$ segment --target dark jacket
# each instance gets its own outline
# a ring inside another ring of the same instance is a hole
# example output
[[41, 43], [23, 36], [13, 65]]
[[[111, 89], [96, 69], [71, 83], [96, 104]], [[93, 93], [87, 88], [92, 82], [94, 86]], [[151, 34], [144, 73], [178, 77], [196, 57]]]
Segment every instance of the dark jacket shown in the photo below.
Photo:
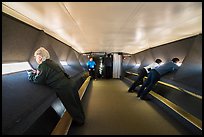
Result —
[[59, 88], [59, 86], [63, 85], [67, 85], [69, 76], [61, 69], [59, 65], [54, 62], [54, 61], [47, 59], [40, 64], [37, 69], [39, 72], [39, 74], [31, 73], [28, 77], [29, 80], [35, 83], [40, 84], [44, 84], [49, 86], [50, 87], [55, 88]]
[[47, 59], [40, 64], [37, 69], [39, 72], [38, 74], [34, 73], [31, 73], [28, 77], [28, 79], [34, 83], [47, 85], [48, 86], [54, 89], [68, 112], [69, 112], [72, 117], [76, 122], [83, 123], [85, 118], [83, 110], [79, 96], [78, 91], [75, 90], [76, 86], [73, 85], [75, 85], [73, 82], [64, 71], [58, 64], [51, 60]]

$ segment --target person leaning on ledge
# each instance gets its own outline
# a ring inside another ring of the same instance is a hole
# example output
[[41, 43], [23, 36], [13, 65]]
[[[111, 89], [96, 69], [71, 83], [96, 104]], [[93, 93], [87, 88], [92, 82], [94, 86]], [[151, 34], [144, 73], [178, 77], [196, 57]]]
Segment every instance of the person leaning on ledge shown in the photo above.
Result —
[[32, 82], [37, 84], [41, 84], [46, 85], [54, 89], [54, 90], [61, 101], [65, 107], [67, 112], [70, 114], [73, 120], [73, 124], [78, 125], [83, 125], [85, 120], [85, 117], [78, 92], [76, 89], [76, 86], [74, 86], [74, 83], [59, 65], [50, 59], [50, 57], [49, 53], [45, 48], [41, 47], [35, 51], [34, 56], [34, 57], [36, 61], [39, 65], [37, 69], [38, 70], [34, 70], [30, 73], [28, 73], [28, 79]]
[[146, 75], [147, 77], [147, 75], [150, 71], [150, 70], [160, 66], [160, 65], [162, 61], [161, 59], [156, 59], [155, 62], [154, 62], [147, 66], [142, 68], [142, 69], [139, 70], [139, 75], [135, 81], [131, 86], [128, 91], [129, 92], [133, 92], [134, 89], [138, 86], [143, 84], [143, 79]]
[[146, 99], [146, 95], [150, 92], [156, 83], [156, 82], [160, 80], [161, 77], [170, 72], [176, 71], [179, 67], [177, 63], [179, 62], [179, 59], [177, 58], [173, 58], [172, 60], [164, 64], [157, 68], [151, 69], [149, 74], [146, 80], [143, 84], [141, 88], [139, 90], [137, 96], [138, 97], [141, 99]]

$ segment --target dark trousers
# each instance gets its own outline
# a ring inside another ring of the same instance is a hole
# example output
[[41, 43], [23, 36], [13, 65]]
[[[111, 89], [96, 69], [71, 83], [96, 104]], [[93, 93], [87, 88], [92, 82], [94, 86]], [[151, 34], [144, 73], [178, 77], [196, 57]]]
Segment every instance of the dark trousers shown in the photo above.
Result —
[[145, 96], [150, 92], [156, 83], [158, 80], [159, 82], [160, 76], [160, 75], [156, 70], [152, 69], [149, 74], [147, 79], [143, 84], [139, 91], [138, 92], [138, 96], [144, 97]]
[[105, 78], [110, 79], [108, 78], [112, 78], [112, 66], [106, 66], [105, 70], [106, 74], [105, 72]]
[[143, 79], [146, 75], [147, 77], [147, 73], [145, 69], [143, 68], [142, 68], [139, 73], [139, 75], [135, 81], [131, 86], [128, 91], [134, 90], [137, 86], [143, 84]]
[[90, 75], [92, 79], [95, 79], [95, 69], [93, 68], [89, 68], [89, 77]]
[[68, 84], [67, 82], [67, 85], [62, 85], [59, 90], [58, 88], [56, 91], [57, 91], [57, 94], [59, 98], [63, 104], [66, 109], [66, 110], [71, 116], [73, 120], [73, 122], [76, 122], [78, 124], [83, 124], [85, 120], [85, 116], [81, 102], [78, 92], [78, 90], [76, 90], [76, 86], [73, 86], [74, 84], [70, 79]]

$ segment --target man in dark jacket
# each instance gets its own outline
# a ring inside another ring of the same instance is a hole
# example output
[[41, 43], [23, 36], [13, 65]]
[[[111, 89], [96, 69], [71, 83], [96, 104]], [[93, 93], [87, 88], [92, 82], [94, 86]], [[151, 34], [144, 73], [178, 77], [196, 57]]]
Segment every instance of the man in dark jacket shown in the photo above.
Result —
[[58, 96], [69, 113], [73, 119], [73, 123], [80, 125], [84, 124], [85, 117], [83, 109], [81, 105], [81, 103], [78, 92], [75, 89], [75, 87], [73, 81], [69, 78], [67, 76], [60, 66], [53, 61], [49, 59], [50, 57], [49, 52], [44, 48], [42, 47], [37, 50], [34, 54], [36, 61], [39, 65], [36, 71], [35, 70], [31, 73], [29, 73], [28, 78], [28, 79], [34, 83], [47, 85], [55, 90]]

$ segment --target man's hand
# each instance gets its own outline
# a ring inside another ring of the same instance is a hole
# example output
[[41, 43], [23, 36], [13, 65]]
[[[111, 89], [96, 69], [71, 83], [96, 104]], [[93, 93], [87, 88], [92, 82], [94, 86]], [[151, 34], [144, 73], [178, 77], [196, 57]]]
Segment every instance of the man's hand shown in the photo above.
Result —
[[32, 73], [37, 74], [41, 73], [40, 72], [39, 70], [32, 69]]
[[38, 69], [36, 72], [37, 76], [40, 72]]
[[32, 73], [36, 73], [37, 71], [34, 69], [32, 69]]

